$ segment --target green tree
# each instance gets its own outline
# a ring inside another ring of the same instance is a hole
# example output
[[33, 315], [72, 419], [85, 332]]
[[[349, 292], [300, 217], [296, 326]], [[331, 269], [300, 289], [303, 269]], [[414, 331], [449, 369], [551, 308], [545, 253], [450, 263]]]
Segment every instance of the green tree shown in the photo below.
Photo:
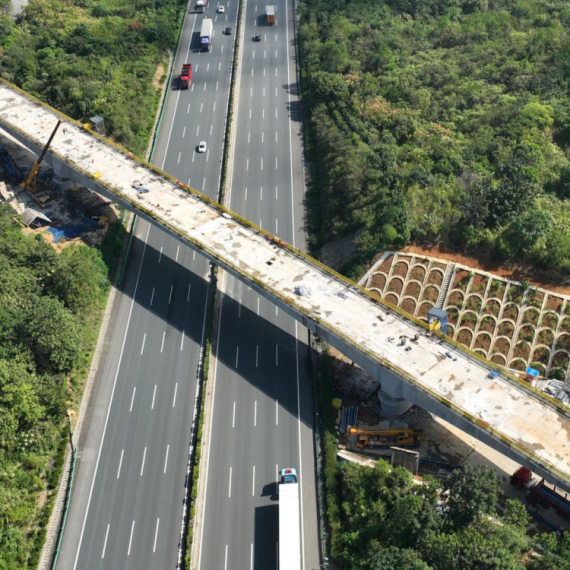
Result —
[[483, 466], [472, 467], [466, 463], [463, 468], [454, 471], [447, 480], [447, 485], [449, 493], [448, 504], [449, 509], [448, 514], [450, 520], [454, 526], [463, 527], [470, 525], [483, 514], [489, 514], [493, 512], [498, 498], [500, 480], [495, 472]]

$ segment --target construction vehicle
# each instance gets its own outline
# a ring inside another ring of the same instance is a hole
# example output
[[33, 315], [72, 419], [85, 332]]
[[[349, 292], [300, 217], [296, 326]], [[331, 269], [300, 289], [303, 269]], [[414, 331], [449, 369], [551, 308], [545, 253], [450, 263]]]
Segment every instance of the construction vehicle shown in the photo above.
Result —
[[190, 83], [192, 75], [192, 65], [189, 63], [187, 63], [182, 65], [182, 71], [180, 75], [180, 89], [185, 90], [189, 88]]
[[570, 500], [567, 493], [556, 487], [548, 483], [543, 479], [533, 478], [530, 470], [524, 467], [521, 467], [511, 476], [510, 483], [517, 488], [528, 492], [527, 499], [531, 502], [537, 503], [546, 508], [551, 507], [563, 518], [570, 520]]
[[389, 447], [394, 446], [403, 447], [416, 446], [424, 439], [423, 434], [423, 430], [419, 429], [364, 429], [356, 427], [350, 427], [348, 431], [348, 436], [357, 435], [356, 445], [361, 449], [368, 447]]
[[[57, 123], [52, 133], [37, 160], [32, 167], [31, 171], [27, 178], [19, 185], [33, 194], [38, 191], [36, 178], [40, 166], [51, 143], [62, 121], [60, 118]], [[45, 200], [46, 196], [42, 196], [39, 201], [34, 197], [40, 206], [45, 207], [48, 205]]]

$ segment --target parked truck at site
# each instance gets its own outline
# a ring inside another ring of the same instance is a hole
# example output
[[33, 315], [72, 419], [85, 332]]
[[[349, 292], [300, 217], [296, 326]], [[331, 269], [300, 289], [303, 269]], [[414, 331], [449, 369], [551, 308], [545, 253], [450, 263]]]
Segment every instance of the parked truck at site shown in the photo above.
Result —
[[212, 34], [213, 30], [213, 23], [211, 19], [204, 19], [202, 23], [200, 35], [200, 39], [201, 51], [210, 51]]
[[542, 479], [533, 478], [530, 470], [524, 467], [520, 467], [511, 477], [510, 481], [512, 485], [522, 490], [526, 490], [528, 494], [527, 497], [530, 502], [535, 502], [546, 508], [551, 507], [562, 517], [570, 521], [570, 501], [567, 493]]
[[180, 76], [180, 89], [184, 90], [188, 89], [191, 81], [192, 73], [192, 66], [189, 62], [185, 64], [183, 64], [182, 69]]

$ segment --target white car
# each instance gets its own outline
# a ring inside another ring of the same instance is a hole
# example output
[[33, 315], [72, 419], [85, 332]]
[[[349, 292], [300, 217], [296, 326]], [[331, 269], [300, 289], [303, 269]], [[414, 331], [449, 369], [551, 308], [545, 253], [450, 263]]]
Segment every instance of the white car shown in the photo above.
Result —
[[205, 141], [201, 141], [198, 146], [198, 152], [201, 153], [205, 153], [207, 148], [207, 144]]
[[223, 5], [219, 5], [217, 10], [219, 14], [220, 13], [224, 13], [224, 7]]

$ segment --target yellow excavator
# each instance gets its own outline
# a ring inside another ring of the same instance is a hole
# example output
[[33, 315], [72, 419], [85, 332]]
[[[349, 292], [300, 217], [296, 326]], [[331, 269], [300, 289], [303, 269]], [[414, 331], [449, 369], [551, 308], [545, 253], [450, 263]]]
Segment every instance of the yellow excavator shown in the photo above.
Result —
[[52, 133], [37, 160], [34, 164], [28, 176], [19, 186], [29, 191], [40, 206], [45, 207], [51, 203], [48, 195], [36, 197], [35, 194], [38, 190], [36, 178], [39, 168], [52, 141], [62, 121], [59, 119]]
[[348, 436], [357, 435], [356, 445], [361, 449], [368, 447], [388, 447], [392, 446], [405, 447], [416, 446], [424, 439], [423, 430], [419, 429], [364, 429], [356, 427], [349, 427], [348, 432]]

